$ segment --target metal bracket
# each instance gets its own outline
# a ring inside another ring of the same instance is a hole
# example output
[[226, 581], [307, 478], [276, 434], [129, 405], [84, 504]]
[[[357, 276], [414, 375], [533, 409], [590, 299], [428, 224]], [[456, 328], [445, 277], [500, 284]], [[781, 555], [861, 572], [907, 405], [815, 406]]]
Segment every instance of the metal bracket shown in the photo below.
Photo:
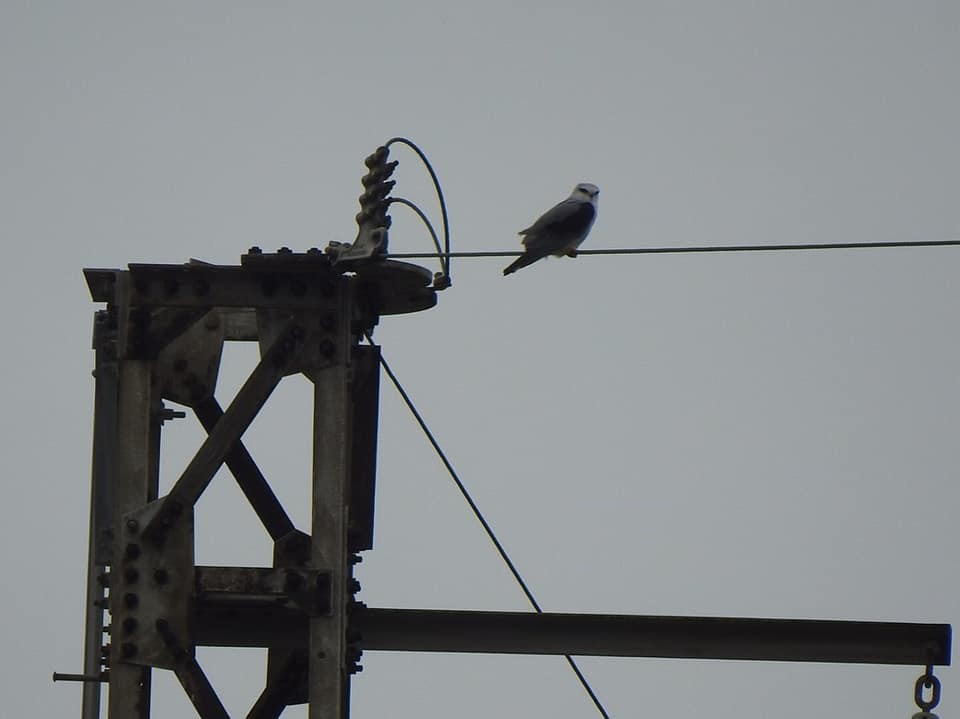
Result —
[[164, 507], [163, 500], [157, 500], [138, 510], [125, 515], [121, 529], [126, 540], [124, 552], [115, 564], [111, 606], [114, 628], [114, 642], [120, 645], [119, 657], [126, 663], [167, 668], [174, 668], [179, 659], [164, 636], [172, 632], [192, 656], [193, 646], [190, 624], [191, 599], [193, 587], [194, 523], [192, 507], [184, 507], [174, 527], [170, 527], [160, 544], [145, 538], [142, 531]]

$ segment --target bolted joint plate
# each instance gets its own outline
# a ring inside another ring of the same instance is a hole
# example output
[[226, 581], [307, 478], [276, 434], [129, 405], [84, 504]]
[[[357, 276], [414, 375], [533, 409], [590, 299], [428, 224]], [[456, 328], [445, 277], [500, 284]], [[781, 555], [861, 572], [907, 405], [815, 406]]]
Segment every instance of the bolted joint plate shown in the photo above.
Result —
[[350, 272], [357, 287], [357, 304], [365, 313], [377, 316], [411, 313], [429, 309], [437, 304], [436, 292], [431, 286], [433, 276], [429, 269], [414, 264], [385, 259], [382, 254], [363, 252], [354, 256], [351, 244], [332, 243], [325, 254], [312, 250], [305, 253], [289, 252], [266, 253], [261, 251], [248, 253], [241, 258], [242, 267], [262, 273], [311, 273], [320, 279], [319, 287], [329, 292], [329, 282]]
[[341, 325], [337, 304], [332, 304], [317, 311], [291, 313], [275, 310], [257, 310], [257, 322], [259, 330], [261, 355], [264, 361], [269, 361], [283, 376], [320, 369], [336, 364], [338, 357], [338, 340], [342, 343]]
[[114, 561], [114, 580], [111, 587], [110, 608], [114, 628], [113, 643], [116, 661], [139, 665], [172, 668], [183, 660], [184, 654], [193, 655], [194, 649], [189, 621], [193, 587], [194, 521], [192, 508], [184, 508], [177, 520], [164, 535], [161, 543], [145, 538], [142, 531], [163, 507], [163, 500], [156, 500], [137, 510], [125, 515], [120, 530], [124, 537], [124, 553]]
[[[163, 346], [196, 317], [192, 311], [201, 313], [214, 307], [236, 310], [246, 308], [318, 311], [329, 305], [339, 282], [350, 281], [356, 289], [356, 305], [360, 313], [356, 320], [371, 327], [379, 316], [417, 312], [433, 307], [437, 302], [432, 273], [423, 266], [386, 259], [380, 254], [351, 261], [333, 261], [331, 257], [316, 249], [301, 253], [290, 251], [267, 253], [253, 249], [242, 257], [240, 266], [202, 263], [170, 264], [131, 264], [127, 270], [86, 268], [84, 273], [93, 301], [129, 308], [129, 319], [119, 318], [121, 323], [134, 323], [135, 337], [141, 336], [147, 354]], [[136, 319], [150, 322], [146, 328], [135, 324]]]
[[163, 348], [157, 358], [157, 372], [161, 388], [161, 396], [191, 408], [214, 394], [225, 336], [225, 324], [221, 310], [214, 308], [209, 311], [199, 320]]

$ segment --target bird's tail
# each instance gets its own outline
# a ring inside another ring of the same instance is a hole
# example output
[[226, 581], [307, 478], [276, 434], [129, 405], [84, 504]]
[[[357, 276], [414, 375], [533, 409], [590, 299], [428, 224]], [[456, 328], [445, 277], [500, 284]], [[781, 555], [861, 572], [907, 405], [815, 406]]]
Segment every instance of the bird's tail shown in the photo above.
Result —
[[503, 271], [503, 275], [508, 275], [513, 273], [522, 268], [531, 264], [540, 258], [526, 254], [525, 254], [519, 257], [507, 267]]

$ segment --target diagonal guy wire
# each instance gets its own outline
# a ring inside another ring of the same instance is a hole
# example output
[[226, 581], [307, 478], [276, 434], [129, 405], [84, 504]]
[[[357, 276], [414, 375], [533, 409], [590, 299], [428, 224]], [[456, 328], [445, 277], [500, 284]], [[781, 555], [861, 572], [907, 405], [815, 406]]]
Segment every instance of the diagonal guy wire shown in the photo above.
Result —
[[[531, 605], [538, 614], [543, 612], [528, 586], [466, 488], [409, 396], [381, 354], [380, 363], [444, 465], [462, 495], [468, 504]], [[563, 655], [600, 714], [605, 719], [609, 719], [609, 715], [572, 656]], [[367, 334], [368, 341], [373, 344], [372, 338]]]

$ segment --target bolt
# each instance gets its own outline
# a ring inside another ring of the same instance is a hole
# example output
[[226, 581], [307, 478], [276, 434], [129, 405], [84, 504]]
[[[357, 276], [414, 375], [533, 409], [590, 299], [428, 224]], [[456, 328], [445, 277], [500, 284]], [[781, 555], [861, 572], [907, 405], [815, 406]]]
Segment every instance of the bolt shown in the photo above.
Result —
[[307, 254], [311, 255], [322, 254], [320, 249], [316, 247], [312, 247], [307, 250]]
[[207, 314], [204, 323], [206, 328], [211, 331], [215, 330], [219, 328], [221, 323], [219, 312], [214, 311]]
[[121, 644], [121, 651], [124, 658], [130, 658], [134, 657], [137, 653], [137, 647], [135, 644], [128, 642]]
[[158, 415], [160, 422], [162, 423], [176, 419], [184, 418], [187, 414], [182, 411], [178, 411], [164, 406], [159, 410]]
[[156, 583], [161, 585], [166, 584], [169, 580], [169, 575], [168, 571], [164, 568], [161, 567], [154, 570], [153, 576]]
[[262, 254], [262, 249], [257, 246], [253, 246], [248, 249], [248, 250], [247, 254], [256, 255]]
[[358, 554], [351, 554], [348, 559], [350, 565], [355, 565], [361, 563], [363, 560], [362, 556]]
[[363, 666], [358, 663], [352, 663], [348, 666], [348, 670], [350, 674], [355, 674], [359, 673], [363, 671]]
[[281, 247], [277, 250], [277, 254], [292, 254], [292, 250], [288, 247], [284, 246], [285, 247]]
[[134, 543], [128, 543], [125, 550], [125, 555], [127, 559], [134, 560], [138, 558], [141, 553], [141, 549], [139, 545]]
[[137, 629], [138, 625], [138, 620], [134, 617], [127, 617], [123, 620], [122, 627], [124, 632], [128, 634], [133, 633]]
[[138, 531], [139, 527], [139, 523], [137, 519], [131, 518], [126, 521], [126, 527], [129, 532], [134, 533]]
[[124, 579], [127, 584], [131, 584], [136, 582], [139, 578], [139, 574], [138, 570], [134, 567], [127, 567], [124, 571]]
[[112, 625], [106, 625], [102, 627], [102, 633], [109, 635], [112, 634]]
[[349, 585], [351, 593], [356, 593], [361, 591], [361, 585], [359, 581], [355, 579], [350, 579]]
[[108, 572], [104, 572], [97, 575], [97, 581], [99, 585], [106, 588], [110, 586], [110, 576]]
[[133, 593], [127, 593], [124, 597], [124, 602], [127, 607], [131, 609], [136, 608], [139, 603], [139, 598], [137, 594]]

